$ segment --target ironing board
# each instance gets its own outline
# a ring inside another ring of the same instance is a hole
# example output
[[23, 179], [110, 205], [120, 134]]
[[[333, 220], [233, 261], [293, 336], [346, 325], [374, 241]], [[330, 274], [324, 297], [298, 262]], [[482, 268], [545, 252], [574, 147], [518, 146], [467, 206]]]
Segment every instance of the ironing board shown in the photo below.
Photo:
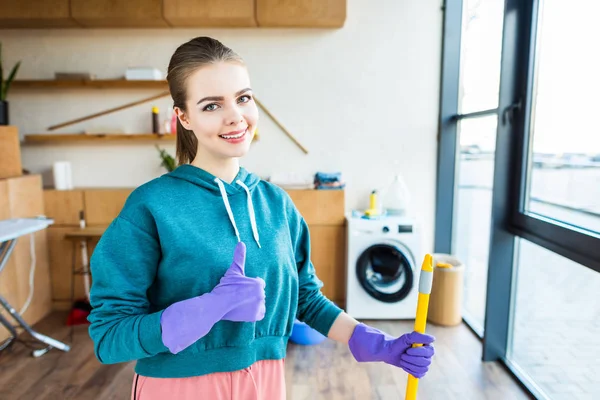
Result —
[[[40, 218], [19, 218], [0, 221], [0, 274], [8, 261], [19, 237], [45, 229], [54, 222], [52, 219]], [[50, 349], [55, 348], [66, 352], [70, 350], [70, 346], [35, 331], [26, 323], [18, 312], [9, 304], [5, 298], [0, 295], [0, 303], [25, 331], [38, 341], [47, 345], [47, 347], [33, 351], [33, 356], [38, 357], [48, 352]], [[1, 313], [0, 315], [0, 323], [7, 328], [11, 336], [0, 345], [0, 350], [3, 350], [11, 345], [17, 337], [16, 327], [11, 324]]]

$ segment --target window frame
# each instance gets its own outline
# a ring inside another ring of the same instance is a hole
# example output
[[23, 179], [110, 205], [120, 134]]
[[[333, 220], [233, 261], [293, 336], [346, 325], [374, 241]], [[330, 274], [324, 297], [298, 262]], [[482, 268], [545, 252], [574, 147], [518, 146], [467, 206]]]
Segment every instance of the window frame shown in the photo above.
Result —
[[[512, 328], [516, 279], [516, 257], [519, 237], [525, 239], [588, 268], [600, 273], [600, 234], [595, 233], [548, 217], [525, 211], [531, 132], [531, 115], [533, 99], [533, 81], [535, 69], [538, 14], [541, 0], [505, 0], [498, 109], [458, 114], [463, 0], [445, 0], [440, 97], [435, 234], [435, 253], [452, 253], [452, 247], [457, 189], [458, 143], [458, 122], [463, 119], [498, 114], [493, 184], [486, 306], [483, 337], [482, 361], [501, 361], [530, 393], [541, 398], [545, 397], [525, 373], [507, 359], [507, 355]], [[462, 319], [479, 335], [478, 329], [470, 324], [467, 317]]]

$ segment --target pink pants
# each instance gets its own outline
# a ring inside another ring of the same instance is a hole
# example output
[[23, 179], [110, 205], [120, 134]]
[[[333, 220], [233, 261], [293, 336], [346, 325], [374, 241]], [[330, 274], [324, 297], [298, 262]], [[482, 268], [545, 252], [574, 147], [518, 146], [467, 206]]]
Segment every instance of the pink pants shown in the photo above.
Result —
[[182, 378], [155, 378], [135, 375], [132, 390], [132, 400], [162, 400], [166, 399], [189, 400], [209, 399], [214, 400], [284, 400], [286, 396], [284, 360], [267, 360], [259, 361], [247, 368], [239, 371], [215, 373], [196, 377]]

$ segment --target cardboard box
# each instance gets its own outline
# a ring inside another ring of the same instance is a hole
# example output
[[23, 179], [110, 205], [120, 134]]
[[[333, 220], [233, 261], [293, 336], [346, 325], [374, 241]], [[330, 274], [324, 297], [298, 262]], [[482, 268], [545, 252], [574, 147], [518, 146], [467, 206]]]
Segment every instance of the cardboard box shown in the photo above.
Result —
[[[33, 174], [0, 180], [0, 220], [12, 218], [28, 218], [43, 215], [45, 210], [41, 175]], [[0, 292], [17, 311], [21, 309], [29, 294], [29, 277], [31, 266], [31, 235], [24, 235], [18, 239], [13, 253], [0, 275]], [[52, 304], [48, 248], [47, 229], [34, 233], [35, 257], [36, 261], [34, 277], [34, 292], [31, 304], [23, 316], [26, 322], [32, 325], [39, 321], [51, 311]], [[0, 342], [8, 337], [9, 333], [4, 327], [0, 326]], [[2, 309], [0, 312], [12, 323], [16, 322]]]
[[0, 126], [0, 179], [21, 176], [22, 174], [22, 168], [20, 146], [18, 130], [16, 126]]

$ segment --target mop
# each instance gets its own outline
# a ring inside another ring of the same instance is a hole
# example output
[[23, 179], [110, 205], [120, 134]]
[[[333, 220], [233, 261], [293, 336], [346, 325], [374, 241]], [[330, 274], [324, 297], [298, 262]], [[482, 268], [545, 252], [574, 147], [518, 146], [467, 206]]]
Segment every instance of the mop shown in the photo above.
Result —
[[[419, 291], [414, 331], [421, 333], [425, 333], [427, 316], [428, 310], [429, 298], [431, 291], [433, 279], [432, 255], [426, 254], [422, 264], [419, 281]], [[408, 377], [405, 400], [416, 400], [419, 379], [409, 374]], [[418, 347], [423, 346], [420, 344], [413, 344], [413, 347]]]

